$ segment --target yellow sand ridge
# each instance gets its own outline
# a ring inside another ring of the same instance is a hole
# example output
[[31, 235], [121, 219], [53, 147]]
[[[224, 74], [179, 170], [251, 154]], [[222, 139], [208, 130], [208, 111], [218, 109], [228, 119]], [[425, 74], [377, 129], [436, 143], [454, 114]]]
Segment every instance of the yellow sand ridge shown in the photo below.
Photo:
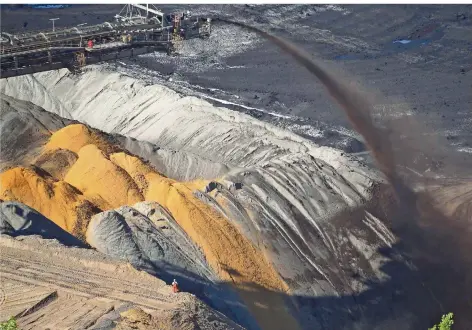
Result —
[[[189, 236], [203, 251], [211, 267], [218, 273], [222, 280], [234, 283], [241, 291], [243, 298], [264, 327], [280, 327], [281, 323], [292, 329], [296, 327], [296, 322], [285, 312], [269, 317], [258, 317], [261, 308], [254, 305], [254, 293], [247, 294], [246, 283], [252, 283], [265, 290], [279, 292], [287, 292], [287, 286], [263, 254], [221, 214], [195, 197], [192, 191], [203, 188], [207, 183], [203, 180], [185, 183], [166, 178], [137, 157], [130, 155], [111, 145], [100, 135], [81, 124], [75, 124], [66, 127], [53, 134], [44, 148], [43, 158], [49, 155], [49, 167], [55, 167], [51, 164], [55, 152], [70, 151], [78, 156], [73, 164], [68, 164], [68, 169], [65, 174], [56, 169], [50, 172], [61, 173], [60, 177], [47, 177], [27, 168], [15, 168], [1, 174], [0, 198], [7, 200], [17, 200], [36, 209], [61, 227], [79, 237], [85, 237], [88, 222], [93, 214], [125, 205], [131, 205], [144, 200], [157, 202], [167, 209]], [[265, 300], [266, 310], [282, 310], [282, 298], [274, 297]], [[83, 218], [81, 207], [85, 203], [90, 207], [85, 221]]]

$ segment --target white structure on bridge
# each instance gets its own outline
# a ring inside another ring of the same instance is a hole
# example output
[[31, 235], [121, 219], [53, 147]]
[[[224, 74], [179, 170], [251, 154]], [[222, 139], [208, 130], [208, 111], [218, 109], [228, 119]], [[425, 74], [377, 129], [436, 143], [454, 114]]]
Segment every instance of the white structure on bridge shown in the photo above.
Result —
[[115, 14], [115, 19], [121, 23], [144, 24], [161, 24], [163, 28], [167, 24], [171, 22], [166, 22], [164, 13], [157, 8], [153, 5], [145, 4], [147, 5], [133, 4], [126, 4], [123, 8], [116, 16]]

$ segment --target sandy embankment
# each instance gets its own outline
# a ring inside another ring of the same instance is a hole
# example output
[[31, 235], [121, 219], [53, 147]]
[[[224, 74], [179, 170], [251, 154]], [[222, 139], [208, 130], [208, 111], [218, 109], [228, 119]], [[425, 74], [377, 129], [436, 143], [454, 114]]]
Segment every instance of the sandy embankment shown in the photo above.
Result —
[[[165, 207], [189, 236], [203, 251], [209, 264], [219, 275], [221, 280], [235, 283], [236, 287], [245, 283], [255, 283], [266, 289], [284, 292], [288, 289], [261, 252], [226, 220], [209, 206], [204, 204], [194, 196], [192, 191], [198, 186], [204, 187], [204, 182], [185, 184], [164, 177], [145, 164], [139, 159], [121, 152], [117, 152], [100, 137], [82, 125], [77, 124], [66, 127], [53, 134], [44, 148], [44, 153], [53, 156], [54, 150], [61, 152], [67, 150], [77, 155], [77, 159], [63, 175], [64, 179], [49, 177], [47, 173], [35, 172], [26, 168], [13, 168], [1, 174], [2, 186], [0, 192], [3, 199], [20, 201], [35, 208], [62, 227], [82, 238], [88, 225], [85, 220], [79, 221], [79, 208], [75, 205], [79, 202], [90, 203], [102, 210], [112, 209], [125, 205], [131, 205], [144, 200], [155, 200]], [[278, 322], [285, 322], [290, 328], [293, 321], [288, 317], [278, 318]], [[284, 305], [281, 301], [267, 302], [274, 308]], [[88, 233], [87, 241], [94, 246], [93, 233]], [[253, 301], [245, 300], [250, 309]], [[91, 211], [86, 220], [91, 219]], [[58, 172], [52, 168], [51, 173]]]
[[[64, 247], [56, 241], [42, 239], [38, 237], [25, 236], [18, 239], [2, 236], [0, 243], [2, 254], [2, 262], [0, 288], [9, 294], [3, 297], [0, 313], [0, 321], [7, 321], [11, 315], [18, 315], [17, 319], [19, 328], [27, 330], [46, 329], [101, 329], [106, 328], [135, 329], [240, 329], [242, 328], [220, 313], [213, 310], [189, 293], [173, 294], [169, 285], [155, 277], [133, 268], [129, 264], [90, 249]], [[145, 319], [132, 317], [136, 309], [144, 311]]]
[[[207, 247], [205, 253], [213, 267], [225, 278], [230, 278], [213, 259], [213, 254], [228, 267], [235, 269], [251, 281], [256, 279], [262, 287], [284, 287], [272, 279], [273, 271], [267, 271], [267, 278], [259, 278], [265, 273], [243, 269], [249, 265], [260, 265], [252, 258], [270, 261], [294, 294], [304, 295], [314, 291], [318, 297], [365, 291], [364, 280], [382, 278], [380, 257], [368, 255], [355, 242], [360, 240], [374, 249], [384, 244], [375, 233], [376, 222], [369, 226], [362, 222], [362, 213], [349, 230], [341, 230], [329, 220], [347, 208], [360, 206], [369, 198], [371, 185], [382, 180], [376, 173], [336, 150], [318, 146], [296, 135], [250, 117], [224, 108], [216, 108], [207, 102], [191, 97], [183, 97], [163, 86], [145, 86], [135, 79], [104, 71], [97, 66], [79, 77], [71, 75], [65, 70], [0, 81], [1, 92], [40, 104], [50, 112], [66, 111], [73, 118], [110, 133], [117, 133], [144, 141], [117, 138], [120, 144], [136, 151], [143, 159], [160, 156], [160, 161], [151, 163], [164, 175], [177, 179], [218, 179], [220, 187], [207, 194], [202, 192], [193, 197], [194, 188], [203, 188], [203, 184], [191, 187], [166, 179], [144, 180], [142, 170], [125, 162], [119, 165], [132, 178], [144, 198], [152, 196], [171, 211], [174, 217], [196, 243]], [[85, 187], [87, 180], [79, 183], [83, 191], [93, 192], [96, 199], [100, 196], [104, 203], [113, 204], [105, 191], [99, 193], [98, 187]], [[118, 157], [112, 156], [99, 161], [113, 167]], [[234, 246], [250, 244], [242, 250], [235, 251]], [[327, 327], [337, 327], [337, 322], [325, 323]], [[189, 216], [204, 220], [188, 222]], [[157, 153], [166, 149], [179, 150], [175, 152]], [[360, 274], [360, 278], [351, 278], [350, 273]], [[305, 312], [312, 314], [314, 310], [307, 306]], [[183, 209], [176, 201], [189, 205]], [[226, 243], [212, 243], [227, 241], [227, 236], [234, 238]], [[227, 189], [234, 183], [238, 190]], [[274, 317], [264, 312], [269, 321]], [[214, 210], [224, 211], [224, 217]], [[81, 175], [88, 173], [83, 167]], [[323, 324], [324, 315], [318, 321]], [[227, 256], [228, 251], [236, 252]]]
[[[297, 301], [306, 323], [327, 328], [339, 328], [354, 323], [364, 328], [383, 322], [386, 309], [405, 316], [396, 325], [407, 325], [415, 315], [412, 309], [425, 293], [414, 289], [416, 279], [410, 282], [416, 297], [407, 304], [397, 298], [395, 286], [383, 288], [384, 304], [373, 305], [368, 297], [371, 289], [366, 283], [385, 281], [385, 265], [392, 264], [393, 257], [384, 255], [380, 251], [396, 243], [386, 220], [383, 206], [368, 208], [369, 214], [362, 208], [371, 197], [371, 186], [383, 181], [378, 174], [340, 151], [316, 145], [300, 137], [242, 114], [212, 105], [196, 98], [184, 97], [162, 86], [146, 86], [133, 79], [95, 67], [80, 76], [73, 76], [63, 70], [0, 81], [1, 92], [37, 103], [52, 112], [65, 111], [73, 118], [110, 133], [119, 133], [127, 137], [115, 137], [114, 141], [145, 159], [157, 156], [160, 161], [150, 162], [164, 177], [135, 157], [117, 151], [103, 152], [97, 147], [85, 146], [75, 152], [79, 158], [69, 170], [85, 179], [80, 182], [75, 176], [64, 175], [64, 180], [79, 186], [83, 196], [104, 208], [117, 208], [119, 203], [134, 203], [137, 199], [154, 199], [164, 206], [197, 245], [202, 247], [209, 262], [222, 278], [232, 278], [239, 283], [246, 281], [242, 277], [257, 283], [262, 287], [283, 289], [285, 281]], [[280, 300], [267, 308], [258, 306], [259, 320], [267, 319], [274, 324], [284, 324], [286, 314], [272, 311], [280, 311]], [[87, 178], [91, 170], [96, 179], [99, 171], [109, 171], [99, 176], [120, 177], [116, 181], [127, 188], [113, 188], [114, 182], [101, 182], [107, 188], [97, 187], [94, 179]], [[352, 319], [350, 310], [369, 308], [375, 317]], [[408, 269], [397, 263], [395, 270], [412, 279]], [[174, 180], [200, 179], [191, 184]], [[114, 189], [122, 191], [120, 196], [112, 196]], [[91, 164], [84, 159], [90, 156], [95, 161]], [[361, 295], [365, 298], [352, 299], [352, 295]], [[225, 271], [224, 266], [240, 273]]]
[[64, 181], [56, 181], [52, 178], [30, 168], [20, 167], [8, 170], [0, 175], [1, 186], [0, 193], [3, 200], [19, 201], [33, 208], [53, 221], [62, 228], [67, 231], [80, 238], [84, 238], [84, 234], [91, 216], [95, 213], [101, 211], [96, 206], [85, 199], [79, 191]]

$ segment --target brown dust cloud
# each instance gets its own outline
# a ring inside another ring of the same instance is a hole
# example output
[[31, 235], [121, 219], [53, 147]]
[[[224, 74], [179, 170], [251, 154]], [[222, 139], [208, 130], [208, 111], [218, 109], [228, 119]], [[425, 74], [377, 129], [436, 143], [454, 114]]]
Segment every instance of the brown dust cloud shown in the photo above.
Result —
[[[385, 176], [390, 185], [378, 189], [372, 198], [389, 205], [386, 219], [400, 240], [396, 249], [413, 264], [421, 281], [431, 294], [431, 299], [437, 308], [426, 311], [428, 319], [438, 318], [439, 313], [454, 312], [455, 324], [456, 329], [472, 329], [472, 323], [472, 238], [472, 179], [470, 175], [470, 162], [459, 162], [457, 155], [452, 152], [442, 152], [441, 156], [446, 165], [454, 169], [454, 176], [451, 169], [448, 177], [439, 179], [417, 180], [407, 177], [399, 170], [406, 167], [422, 152], [424, 163], [439, 155], [431, 146], [438, 146], [437, 141], [412, 128], [422, 128], [419, 124], [411, 119], [406, 125], [387, 125], [388, 129], [375, 123], [372, 117], [373, 107], [369, 95], [361, 91], [348, 82], [350, 78], [328, 69], [311, 55], [291, 42], [255, 27], [217, 17], [215, 21], [220, 24], [233, 24], [256, 33], [276, 45], [279, 49], [288, 54], [320, 81], [332, 98], [344, 112], [353, 128], [362, 136], [377, 166]], [[402, 137], [407, 132], [415, 143], [407, 143]], [[415, 188], [421, 183], [422, 189]]]

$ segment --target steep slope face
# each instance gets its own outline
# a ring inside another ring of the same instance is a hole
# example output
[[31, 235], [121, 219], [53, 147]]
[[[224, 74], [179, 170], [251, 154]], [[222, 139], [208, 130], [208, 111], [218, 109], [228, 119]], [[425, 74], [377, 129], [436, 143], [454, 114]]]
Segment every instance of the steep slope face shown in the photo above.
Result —
[[134, 267], [147, 271], [170, 284], [176, 278], [182, 291], [193, 293], [216, 309], [249, 328], [258, 328], [252, 316], [243, 304], [234, 304], [241, 300], [231, 287], [221, 282], [217, 273], [208, 265], [205, 256], [178, 224], [169, 212], [156, 202], [146, 202], [136, 204], [132, 207], [122, 207], [118, 209], [101, 213], [93, 216], [87, 231], [87, 241], [97, 250], [110, 256], [130, 262]]
[[0, 94], [0, 130], [1, 134], [0, 145], [0, 170], [3, 170], [9, 166], [29, 164], [38, 154], [41, 148], [53, 132], [72, 122], [45, 111], [41, 108], [31, 103], [23, 102], [3, 94]]
[[99, 211], [95, 205], [84, 198], [80, 191], [67, 183], [62, 181], [57, 181], [39, 168], [34, 168], [16, 167], [0, 174], [0, 195], [3, 200], [10, 201], [18, 201], [27, 205], [35, 209], [48, 218], [52, 220], [63, 229], [82, 239], [91, 216]]
[[221, 177], [231, 169], [228, 166], [220, 162], [206, 159], [197, 153], [192, 153], [173, 149], [163, 148], [156, 144], [119, 135], [114, 135], [110, 139], [131, 153], [149, 162], [156, 170], [170, 178], [181, 181], [188, 181], [201, 178], [206, 179], [213, 179]]
[[[53, 112], [64, 108], [74, 118], [111, 133], [125, 134], [130, 137], [109, 136], [109, 141], [120, 142], [149, 160], [161, 173], [138, 158], [116, 149], [109, 151], [93, 144], [76, 147], [58, 139], [53, 147], [76, 153], [79, 157], [64, 175], [64, 181], [80, 186], [79, 191], [99, 206], [116, 211], [100, 215], [87, 236], [90, 242], [107, 253], [112, 253], [116, 242], [105, 235], [107, 226], [116, 228], [116, 236], [125, 238], [131, 260], [137, 264], [146, 259], [158, 259], [142, 250], [153, 238], [138, 235], [133, 231], [143, 219], [139, 214], [135, 217], [118, 204], [148, 200], [157, 201], [203, 252], [210, 267], [222, 279], [234, 283], [260, 324], [267, 329], [292, 328], [296, 326], [284, 309], [284, 299], [290, 299], [291, 312], [303, 328], [410, 328], [423, 323], [437, 306], [405, 260], [396, 253], [397, 238], [391, 233], [389, 219], [395, 211], [389, 200], [388, 194], [378, 187], [382, 181], [377, 173], [337, 150], [319, 147], [299, 137], [243, 115], [211, 105], [195, 98], [183, 98], [162, 86], [145, 86], [133, 79], [105, 72], [96, 67], [79, 77], [60, 71], [0, 81], [2, 91], [43, 105]], [[182, 182], [174, 180], [182, 178], [210, 178], [214, 181], [199, 180]], [[97, 186], [95, 181], [103, 175], [110, 178], [102, 183], [107, 189]], [[159, 152], [161, 146], [180, 150], [176, 152]], [[57, 103], [53, 108], [45, 100], [53, 100]], [[151, 161], [155, 153], [161, 158], [157, 161]], [[68, 127], [58, 135], [81, 125]], [[117, 175], [116, 183], [109, 181]], [[113, 186], [120, 181], [118, 189]], [[183, 170], [178, 170], [181, 161]]]
[[[77, 152], [77, 159], [64, 175], [64, 180], [55, 179], [39, 168], [14, 168], [2, 173], [1, 194], [5, 200], [18, 200], [38, 209], [65, 229], [79, 237], [83, 237], [91, 216], [100, 210], [97, 206], [104, 210], [138, 202], [144, 199], [157, 201], [169, 210], [176, 222], [203, 251], [213, 271], [218, 275], [218, 279], [238, 285], [244, 283], [257, 283], [265, 288], [280, 291], [286, 290], [284, 284], [265, 257], [225, 219], [219, 214], [193, 196], [192, 190], [203, 183], [188, 184], [175, 182], [159, 174], [139, 159], [123, 152], [114, 152], [115, 148], [101, 140], [97, 144], [110, 153], [103, 152], [95, 144], [94, 133], [84, 126], [75, 124], [68, 126], [53, 134], [44, 150], [49, 153], [53, 150]], [[171, 272], [181, 269], [182, 256], [178, 252], [178, 247], [172, 244], [170, 250], [175, 257], [158, 254], [159, 248], [169, 244], [169, 240], [154, 229], [154, 235], [143, 236], [138, 233], [143, 229], [156, 228], [148, 222], [146, 228], [142, 227], [147, 218], [137, 216], [125, 224], [122, 217], [113, 212], [93, 222], [86, 237], [91, 244], [106, 253], [118, 256], [114, 251], [117, 245], [122, 247], [124, 252], [135, 265], [142, 266], [142, 259], [147, 259], [147, 266], [158, 267], [169, 261]], [[189, 269], [195, 278], [204, 274], [204, 281], [213, 280], [206, 269]], [[80, 203], [86, 203], [93, 206], [85, 218], [78, 218], [83, 215], [79, 211]], [[275, 318], [280, 322], [285, 322], [289, 327], [295, 321], [286, 313]], [[127, 218], [132, 218], [133, 210], [124, 208], [117, 211], [123, 213], [131, 213]], [[70, 139], [57, 139], [63, 136], [73, 136], [78, 143], [72, 144]], [[268, 305], [283, 306], [283, 301], [275, 299]], [[209, 297], [216, 297], [218, 293], [209, 289]], [[242, 321], [246, 320], [250, 325], [249, 317], [237, 315]], [[245, 303], [251, 308], [254, 301], [246, 299]], [[218, 229], [215, 235], [210, 235], [210, 228]], [[221, 298], [216, 298], [216, 304], [224, 305]], [[150, 272], [157, 273], [154, 269], [147, 267]], [[206, 289], [202, 286], [195, 291]]]

